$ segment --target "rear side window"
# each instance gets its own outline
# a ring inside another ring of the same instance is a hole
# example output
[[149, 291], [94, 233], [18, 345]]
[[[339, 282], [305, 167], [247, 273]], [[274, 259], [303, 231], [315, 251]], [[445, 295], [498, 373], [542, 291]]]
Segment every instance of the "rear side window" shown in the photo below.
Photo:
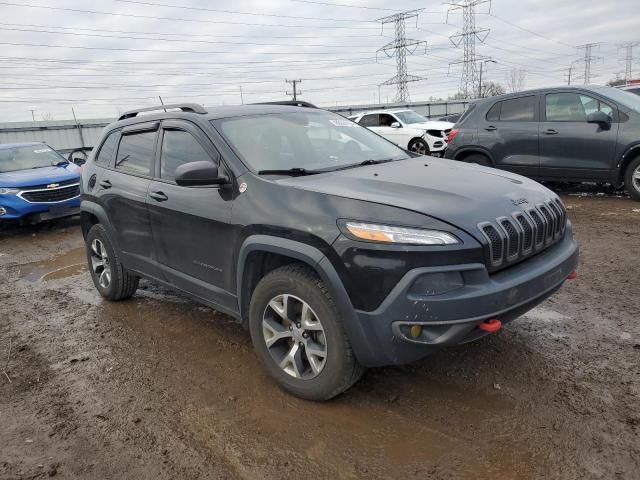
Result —
[[497, 103], [493, 105], [486, 115], [486, 119], [489, 121], [498, 121], [500, 118], [500, 111], [501, 103], [503, 102], [497, 102]]
[[370, 114], [362, 117], [359, 123], [361, 125], [367, 127], [372, 127], [379, 126], [379, 118], [378, 114]]
[[114, 152], [116, 148], [118, 139], [119, 131], [115, 131], [110, 134], [103, 143], [95, 159], [95, 162], [102, 165], [108, 165], [113, 157]]
[[185, 131], [177, 130], [165, 130], [162, 143], [161, 164], [161, 178], [170, 181], [174, 181], [176, 169], [182, 164], [199, 161], [205, 161], [210, 160], [210, 156], [191, 134]]
[[118, 150], [115, 167], [122, 170], [135, 174], [149, 176], [152, 160], [156, 135], [157, 131], [148, 131], [144, 132], [122, 136]]
[[535, 117], [535, 112], [536, 96], [528, 96], [519, 98], [511, 99], [500, 102], [500, 121], [514, 121], [527, 122], [534, 121]]

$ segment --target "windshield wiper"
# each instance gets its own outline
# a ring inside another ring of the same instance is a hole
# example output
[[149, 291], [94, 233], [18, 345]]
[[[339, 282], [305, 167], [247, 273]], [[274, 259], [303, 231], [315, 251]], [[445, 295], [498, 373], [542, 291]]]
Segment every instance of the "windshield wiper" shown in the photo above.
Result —
[[335, 171], [348, 169], [355, 168], [361, 166], [374, 165], [378, 164], [392, 162], [392, 161], [403, 160], [401, 159], [382, 159], [380, 160], [368, 159], [359, 163], [353, 164], [348, 165], [334, 169], [332, 170]]
[[262, 170], [258, 171], [258, 175], [266, 175], [270, 174], [277, 175], [282, 175], [299, 176], [310, 175], [314, 174], [323, 173], [322, 171], [314, 170], [308, 170], [304, 168], [300, 167], [295, 167], [288, 169], [276, 169]]

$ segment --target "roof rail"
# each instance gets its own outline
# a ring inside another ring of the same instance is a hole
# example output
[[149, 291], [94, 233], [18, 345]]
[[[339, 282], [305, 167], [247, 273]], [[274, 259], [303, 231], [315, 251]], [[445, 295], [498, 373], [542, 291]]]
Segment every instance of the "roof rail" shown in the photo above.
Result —
[[309, 108], [319, 108], [313, 104], [309, 102], [303, 101], [290, 100], [288, 101], [280, 101], [264, 102], [252, 103], [255, 105], [274, 105], [295, 106]]
[[118, 118], [118, 121], [130, 118], [136, 117], [140, 113], [145, 112], [158, 111], [162, 110], [166, 111], [169, 109], [179, 109], [184, 112], [188, 112], [200, 114], [207, 114], [208, 112], [201, 105], [193, 103], [183, 103], [181, 104], [171, 104], [163, 105], [132, 110], [125, 112]]

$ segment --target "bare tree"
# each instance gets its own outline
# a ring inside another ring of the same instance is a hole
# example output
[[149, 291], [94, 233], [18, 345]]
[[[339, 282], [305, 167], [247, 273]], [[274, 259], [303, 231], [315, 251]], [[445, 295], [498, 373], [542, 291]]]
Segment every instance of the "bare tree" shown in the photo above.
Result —
[[506, 88], [509, 93], [513, 93], [518, 92], [523, 90], [524, 88], [526, 77], [526, 71], [523, 69], [512, 69], [506, 76]]
[[41, 120], [44, 121], [51, 121], [55, 120], [54, 116], [52, 113], [48, 112], [41, 114]]
[[483, 82], [482, 91], [482, 97], [484, 98], [499, 95], [506, 93], [505, 88], [501, 84], [494, 82], [488, 81], [490, 82]]

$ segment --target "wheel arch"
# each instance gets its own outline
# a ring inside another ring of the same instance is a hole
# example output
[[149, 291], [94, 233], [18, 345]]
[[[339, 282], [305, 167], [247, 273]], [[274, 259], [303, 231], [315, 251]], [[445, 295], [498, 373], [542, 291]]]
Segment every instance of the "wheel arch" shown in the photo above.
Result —
[[621, 185], [623, 183], [626, 170], [628, 166], [632, 161], [640, 156], [640, 141], [628, 147], [623, 154], [620, 161], [617, 166], [617, 172], [616, 179], [617, 185]]
[[325, 284], [335, 304], [356, 357], [361, 363], [366, 364], [368, 358], [373, 358], [373, 351], [363, 330], [351, 301], [337, 272], [327, 257], [316, 247], [285, 238], [259, 234], [248, 237], [243, 243], [239, 251], [236, 278], [238, 297], [238, 308], [243, 326], [248, 324], [249, 305], [252, 293], [260, 279], [271, 270], [290, 263], [303, 263], [313, 270]]
[[115, 237], [113, 228], [103, 207], [96, 203], [82, 199], [80, 209], [81, 228], [83, 236], [85, 239], [91, 227], [96, 224], [102, 224], [108, 232], [113, 242], [115, 242]]
[[465, 147], [458, 149], [455, 155], [454, 159], [457, 160], [462, 161], [471, 155], [475, 154], [479, 154], [487, 157], [489, 160], [492, 166], [496, 166], [495, 160], [492, 154], [486, 148], [480, 147], [472, 146], [474, 147]]

